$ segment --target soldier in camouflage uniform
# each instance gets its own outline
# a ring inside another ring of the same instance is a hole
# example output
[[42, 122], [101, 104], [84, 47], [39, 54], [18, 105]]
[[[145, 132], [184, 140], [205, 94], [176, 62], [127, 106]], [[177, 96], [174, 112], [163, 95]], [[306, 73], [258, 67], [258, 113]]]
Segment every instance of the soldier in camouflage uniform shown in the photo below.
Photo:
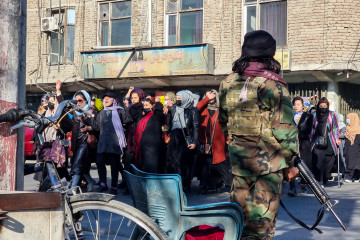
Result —
[[269, 33], [262, 31], [255, 31], [246, 34], [242, 50], [242, 56], [234, 63], [233, 72], [221, 84], [219, 92], [221, 105], [219, 120], [224, 132], [230, 137], [229, 150], [232, 167], [233, 181], [231, 193], [231, 201], [238, 203], [243, 208], [244, 218], [244, 227], [241, 239], [272, 239], [274, 235], [283, 178], [292, 179], [298, 174], [297, 170], [293, 165], [293, 160], [298, 154], [297, 129], [293, 122], [293, 110], [286, 82], [277, 74], [280, 70], [280, 64], [273, 58], [276, 48], [276, 42]]

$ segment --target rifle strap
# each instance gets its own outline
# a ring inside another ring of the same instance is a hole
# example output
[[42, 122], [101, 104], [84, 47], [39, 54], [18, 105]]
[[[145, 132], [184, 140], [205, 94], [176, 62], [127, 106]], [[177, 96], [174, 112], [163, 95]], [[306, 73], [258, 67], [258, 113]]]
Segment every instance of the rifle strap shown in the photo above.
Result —
[[307, 226], [306, 224], [291, 214], [289, 210], [285, 207], [284, 203], [280, 200], [280, 204], [281, 206], [288, 215], [298, 224], [306, 229], [310, 231], [315, 230], [319, 233], [321, 234], [323, 233], [319, 228], [318, 230], [317, 226], [320, 222], [322, 219], [324, 215], [324, 205], [322, 205], [318, 212], [316, 221], [313, 225], [312, 227]]

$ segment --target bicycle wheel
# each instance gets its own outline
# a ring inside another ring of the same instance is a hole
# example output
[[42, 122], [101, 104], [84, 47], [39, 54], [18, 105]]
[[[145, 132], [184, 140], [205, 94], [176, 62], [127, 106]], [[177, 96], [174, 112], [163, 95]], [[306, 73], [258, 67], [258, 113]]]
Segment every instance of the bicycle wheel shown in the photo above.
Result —
[[[151, 218], [130, 205], [115, 200], [105, 201], [99, 201], [98, 194], [91, 193], [93, 194], [87, 194], [86, 200], [82, 200], [74, 202], [70, 199], [69, 205], [72, 210], [72, 216], [75, 228], [74, 230], [72, 226], [65, 227], [65, 235], [67, 239], [80, 239], [92, 239], [96, 240], [105, 239], [134, 239], [138, 240], [142, 239], [169, 240], [168, 236], [163, 231]], [[95, 196], [92, 199], [91, 195]], [[85, 194], [79, 194], [84, 196]]]

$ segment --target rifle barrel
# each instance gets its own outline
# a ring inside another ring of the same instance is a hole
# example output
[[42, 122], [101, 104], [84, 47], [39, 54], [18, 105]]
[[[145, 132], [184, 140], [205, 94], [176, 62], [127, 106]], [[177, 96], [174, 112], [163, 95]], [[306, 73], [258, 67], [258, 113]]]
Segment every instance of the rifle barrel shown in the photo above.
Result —
[[348, 230], [347, 229], [346, 227], [341, 220], [337, 215], [333, 209], [332, 208], [332, 207], [329, 203], [328, 201], [326, 204], [328, 208], [334, 216], [338, 222], [341, 226], [344, 231]]

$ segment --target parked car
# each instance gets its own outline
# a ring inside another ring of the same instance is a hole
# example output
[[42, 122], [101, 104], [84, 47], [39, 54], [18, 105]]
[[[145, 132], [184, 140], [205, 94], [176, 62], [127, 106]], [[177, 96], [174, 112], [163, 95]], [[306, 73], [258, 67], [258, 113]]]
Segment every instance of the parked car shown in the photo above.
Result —
[[32, 135], [33, 137], [34, 129], [26, 127], [25, 128], [25, 149], [24, 154], [25, 156], [25, 160], [30, 159], [36, 159], [35, 153], [34, 155], [32, 152], [34, 144], [31, 141]]

